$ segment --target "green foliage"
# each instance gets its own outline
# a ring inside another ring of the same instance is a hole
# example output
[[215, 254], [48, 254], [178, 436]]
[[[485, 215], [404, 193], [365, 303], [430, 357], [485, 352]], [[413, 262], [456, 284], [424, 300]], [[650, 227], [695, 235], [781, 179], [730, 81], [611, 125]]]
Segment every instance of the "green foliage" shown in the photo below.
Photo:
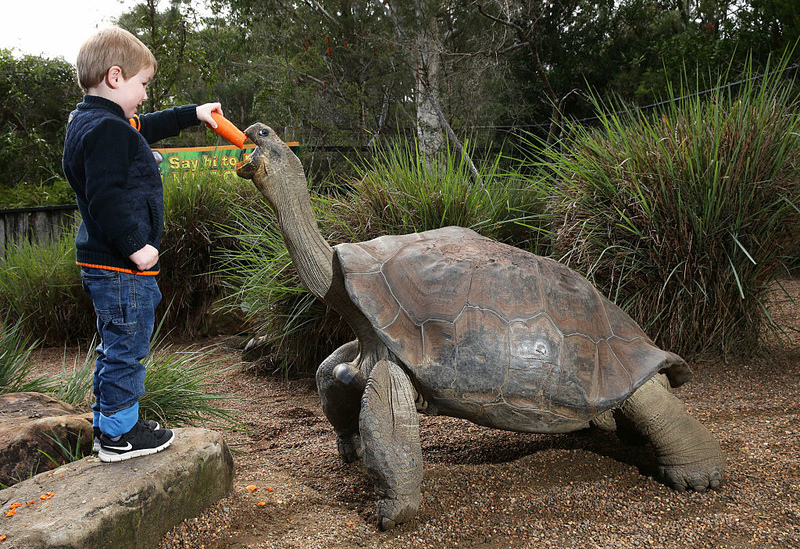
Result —
[[765, 307], [772, 282], [786, 273], [785, 261], [798, 253], [800, 230], [800, 181], [796, 175], [800, 159], [800, 131], [796, 97], [778, 75], [750, 79], [739, 90], [730, 89], [673, 103], [663, 112], [649, 116], [621, 113], [601, 114], [601, 127], [595, 130], [571, 123], [564, 129], [571, 139], [561, 144], [562, 151], [542, 150], [546, 167], [555, 173], [554, 191], [561, 196], [555, 214], [564, 221], [557, 234], [557, 247], [564, 260], [585, 274], [634, 317], [661, 346], [693, 358], [708, 353], [746, 356], [758, 350], [764, 328], [773, 325]]
[[[165, 183], [165, 227], [160, 255], [161, 273], [158, 278], [163, 298], [158, 314], [163, 315], [176, 334], [193, 335], [209, 330], [214, 303], [225, 291], [218, 271], [220, 267], [217, 255], [221, 248], [237, 244], [232, 240], [223, 238], [218, 226], [229, 223], [232, 203], [240, 202], [245, 209], [247, 203], [256, 201], [256, 191], [244, 181], [210, 172], [184, 174], [169, 178]], [[50, 344], [91, 338], [95, 331], [95, 316], [91, 302], [82, 290], [79, 267], [75, 264], [74, 231], [65, 231], [57, 241], [35, 244], [27, 241], [9, 248], [0, 266], [0, 313]]]
[[31, 354], [36, 347], [36, 343], [31, 342], [31, 338], [21, 325], [7, 322], [5, 326], [0, 326], [0, 394], [19, 392], [46, 392], [52, 388], [52, 383], [44, 376], [31, 376], [33, 364], [30, 358]]
[[250, 183], [235, 177], [226, 177], [216, 172], [202, 171], [196, 173], [176, 174], [166, 178], [164, 189], [165, 227], [160, 255], [161, 271], [159, 282], [164, 298], [161, 309], [167, 317], [167, 324], [175, 327], [188, 336], [207, 331], [213, 305], [223, 292], [218, 255], [222, 249], [235, 245], [235, 241], [224, 237], [219, 227], [230, 224], [233, 203], [238, 203], [243, 209], [256, 200], [256, 192]]
[[[48, 435], [57, 453], [55, 456], [52, 456], [40, 448], [38, 452], [50, 462], [54, 468], [70, 462], [77, 461], [86, 457], [83, 452], [80, 436], [76, 436], [72, 445], [67, 441], [63, 441], [56, 436]], [[32, 473], [37, 475], [37, 472]]]
[[0, 265], [0, 312], [8, 322], [20, 325], [25, 333], [34, 334], [45, 342], [58, 343], [86, 336], [94, 331], [94, 313], [91, 303], [82, 290], [79, 267], [75, 264], [74, 231], [66, 231], [55, 241], [36, 244], [26, 241], [6, 249], [5, 257]]
[[337, 218], [328, 220], [327, 225], [342, 232], [333, 234], [333, 240], [354, 242], [367, 240], [381, 235], [419, 232], [452, 225], [471, 227], [486, 236], [543, 253], [539, 246], [547, 245], [547, 239], [539, 240], [546, 201], [537, 182], [520, 172], [513, 160], [508, 160], [509, 168], [503, 168], [502, 155], [480, 167], [477, 180], [471, 175], [467, 159], [448, 148], [436, 159], [424, 158], [418, 149], [410, 148], [406, 142], [398, 141], [380, 149], [371, 160], [356, 167], [356, 179], [352, 185], [353, 192], [343, 194], [331, 212]]
[[67, 182], [62, 179], [56, 179], [45, 183], [24, 183], [11, 188], [0, 187], [0, 209], [6, 209], [76, 204], [76, 200], [74, 192]]
[[92, 390], [96, 356], [97, 336], [91, 339], [84, 358], [80, 362], [74, 357], [72, 365], [68, 367], [66, 353], [62, 361], [60, 375], [55, 380], [56, 388], [52, 393], [54, 397], [79, 409], [89, 410], [94, 400]]
[[234, 398], [215, 390], [214, 377], [224, 373], [229, 369], [220, 365], [220, 360], [213, 358], [213, 348], [190, 350], [172, 351], [169, 346], [157, 344], [145, 361], [147, 372], [145, 379], [145, 395], [139, 400], [140, 408], [140, 416], [144, 419], [155, 419], [163, 425], [174, 426], [225, 425], [230, 426], [238, 423], [225, 405]]
[[[465, 159], [450, 150], [428, 163], [413, 149], [399, 143], [384, 150], [371, 162], [356, 168], [360, 177], [338, 193], [326, 195], [314, 194], [312, 200], [320, 228], [331, 244], [364, 241], [380, 235], [429, 230], [455, 224], [472, 227], [483, 234], [514, 244], [534, 248], [539, 244], [537, 227], [546, 219], [543, 196], [519, 172], [501, 170], [499, 161], [481, 166], [479, 181], [473, 180]], [[269, 366], [288, 375], [307, 375], [314, 372], [321, 361], [337, 346], [353, 338], [354, 334], [338, 314], [327, 308], [305, 289], [292, 264], [272, 212], [238, 209], [238, 222], [230, 234], [238, 234], [242, 247], [230, 256], [226, 279], [231, 287], [230, 301], [245, 311], [269, 350]]]
[[28, 55], [17, 58], [8, 50], [0, 50], [0, 186], [12, 187], [24, 182], [35, 184], [61, 177], [61, 154], [66, 123], [70, 110], [80, 101], [81, 93], [76, 83], [73, 68], [62, 59], [50, 59]]

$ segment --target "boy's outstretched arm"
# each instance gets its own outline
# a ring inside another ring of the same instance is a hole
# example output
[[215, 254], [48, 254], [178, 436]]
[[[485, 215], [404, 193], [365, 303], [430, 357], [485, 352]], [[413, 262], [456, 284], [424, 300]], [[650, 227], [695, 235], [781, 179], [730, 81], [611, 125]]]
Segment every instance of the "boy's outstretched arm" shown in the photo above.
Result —
[[216, 121], [211, 117], [211, 113], [214, 112], [224, 115], [222, 110], [221, 103], [217, 102], [209, 103], [196, 106], [196, 116], [199, 121], [209, 124], [212, 129], [217, 127]]

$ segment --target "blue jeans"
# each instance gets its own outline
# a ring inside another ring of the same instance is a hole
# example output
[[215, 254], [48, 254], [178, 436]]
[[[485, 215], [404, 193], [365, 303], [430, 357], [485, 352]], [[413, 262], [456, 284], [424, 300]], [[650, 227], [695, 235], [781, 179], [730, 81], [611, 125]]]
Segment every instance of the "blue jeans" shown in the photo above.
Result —
[[102, 269], [82, 267], [81, 274], [83, 289], [92, 300], [97, 318], [97, 326], [100, 342], [97, 348], [93, 387], [95, 402], [92, 407], [94, 414], [94, 425], [107, 435], [113, 437], [127, 433], [138, 420], [138, 400], [144, 393], [145, 366], [141, 362], [149, 353], [155, 318], [155, 310], [162, 297], [154, 276], [137, 275]]

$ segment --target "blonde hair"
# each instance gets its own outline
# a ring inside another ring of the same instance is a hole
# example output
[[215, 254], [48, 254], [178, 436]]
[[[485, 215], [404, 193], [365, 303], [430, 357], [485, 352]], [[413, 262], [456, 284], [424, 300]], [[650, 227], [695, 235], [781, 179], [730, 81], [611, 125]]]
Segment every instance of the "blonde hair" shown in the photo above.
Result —
[[79, 51], [76, 62], [78, 83], [85, 92], [101, 83], [112, 66], [119, 66], [125, 80], [147, 68], [157, 69], [157, 62], [151, 51], [135, 36], [131, 33], [118, 27], [111, 27], [98, 32], [83, 43]]

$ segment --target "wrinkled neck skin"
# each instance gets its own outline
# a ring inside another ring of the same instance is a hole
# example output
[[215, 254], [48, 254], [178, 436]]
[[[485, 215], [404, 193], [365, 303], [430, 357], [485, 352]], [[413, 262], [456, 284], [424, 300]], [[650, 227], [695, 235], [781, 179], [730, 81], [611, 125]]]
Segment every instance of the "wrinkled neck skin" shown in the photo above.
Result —
[[284, 182], [270, 192], [265, 192], [259, 177], [254, 177], [254, 183], [268, 199], [276, 213], [288, 252], [301, 278], [311, 292], [329, 306], [335, 309], [348, 323], [356, 334], [359, 341], [360, 356], [356, 361], [365, 375], [369, 375], [372, 365], [387, 354], [388, 350], [380, 342], [369, 321], [354, 304], [347, 293], [342, 272], [335, 253], [320, 232], [313, 212], [304, 174], [298, 160], [292, 155], [291, 159], [281, 165], [272, 164], [267, 177]]

